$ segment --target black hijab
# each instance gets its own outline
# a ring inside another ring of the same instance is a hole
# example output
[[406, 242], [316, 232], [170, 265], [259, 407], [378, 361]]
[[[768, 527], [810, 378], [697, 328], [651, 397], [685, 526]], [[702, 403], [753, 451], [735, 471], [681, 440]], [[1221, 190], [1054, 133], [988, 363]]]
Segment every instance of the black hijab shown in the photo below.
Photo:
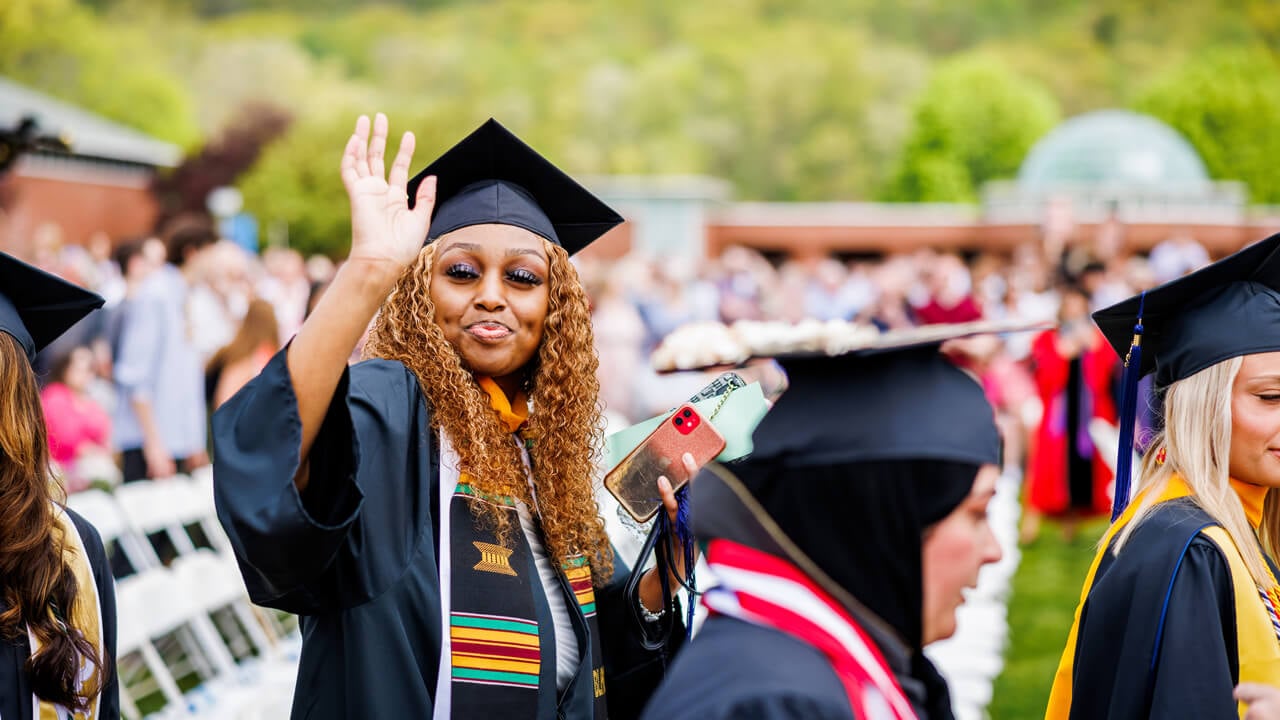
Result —
[[930, 460], [860, 461], [841, 465], [794, 468], [777, 465], [763, 467], [747, 462], [734, 471], [789, 538], [837, 583], [898, 632], [904, 642], [914, 651], [921, 650], [923, 601], [922, 554], [924, 532], [959, 506], [970, 493], [980, 466], [963, 462]]

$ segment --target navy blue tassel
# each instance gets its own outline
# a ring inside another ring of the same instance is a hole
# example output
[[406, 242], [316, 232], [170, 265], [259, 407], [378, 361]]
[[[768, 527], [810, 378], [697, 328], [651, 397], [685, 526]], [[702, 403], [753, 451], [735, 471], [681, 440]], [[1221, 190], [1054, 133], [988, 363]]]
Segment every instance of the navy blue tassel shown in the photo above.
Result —
[[692, 529], [691, 512], [691, 504], [689, 500], [689, 486], [685, 485], [676, 494], [678, 505], [676, 524], [676, 533], [681, 542], [685, 571], [685, 585], [691, 589], [687, 610], [686, 627], [687, 640], [692, 640], [693, 619], [697, 603], [695, 570], [696, 556], [695, 540]]
[[1122, 381], [1122, 393], [1119, 423], [1119, 444], [1114, 487], [1112, 522], [1116, 521], [1128, 505], [1131, 487], [1133, 448], [1137, 409], [1138, 384], [1141, 377], [1141, 360], [1142, 356], [1141, 341], [1144, 330], [1142, 321], [1145, 304], [1145, 290], [1140, 297], [1140, 305], [1132, 343], [1125, 359]]
[[685, 576], [676, 578], [678, 582], [690, 595], [687, 611], [686, 626], [686, 638], [691, 641], [694, 615], [697, 602], [697, 596], [695, 572], [696, 547], [691, 522], [691, 504], [689, 500], [688, 485], [675, 492], [678, 506], [674, 530], [674, 535], [681, 545], [679, 549], [673, 547], [672, 529], [669, 517], [664, 510], [658, 513], [659, 537], [659, 566], [664, 594], [668, 594], [665, 568], [675, 567], [673, 561], [676, 552], [682, 553]]

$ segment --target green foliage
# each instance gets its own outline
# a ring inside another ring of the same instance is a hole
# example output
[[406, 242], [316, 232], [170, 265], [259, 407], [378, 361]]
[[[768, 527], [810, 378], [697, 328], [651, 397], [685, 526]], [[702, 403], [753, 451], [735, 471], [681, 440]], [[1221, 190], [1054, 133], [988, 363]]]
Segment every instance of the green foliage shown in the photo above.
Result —
[[1274, 157], [1280, 156], [1280, 138], [1274, 131], [1280, 124], [1280, 69], [1271, 55], [1259, 49], [1231, 49], [1204, 54], [1170, 73], [1151, 87], [1134, 106], [1161, 119], [1182, 133], [1198, 151], [1211, 175], [1219, 179], [1241, 180], [1247, 182], [1254, 202], [1280, 203], [1280, 176], [1275, 171]]
[[[984, 180], [1013, 175], [1029, 145], [1063, 115], [1114, 106], [1150, 107], [1192, 137], [1216, 176], [1249, 179], [1261, 200], [1277, 196], [1262, 167], [1267, 124], [1227, 121], [1249, 129], [1214, 145], [1218, 119], [1247, 107], [1273, 118], [1266, 56], [1280, 58], [1280, 12], [1270, 0], [1217, 0], [1172, 4], [1155, 0], [731, 0], [697, 4], [679, 0], [484, 0], [2, 0], [0, 4], [0, 74], [187, 147], [216, 136], [241, 107], [263, 100], [284, 108], [300, 120], [286, 142], [289, 162], [266, 155], [275, 183], [256, 186], [280, 196], [259, 201], [327, 248], [345, 244], [345, 226], [300, 218], [308, 207], [321, 215], [342, 202], [332, 164], [356, 112], [386, 111], [396, 126], [417, 131], [420, 162], [493, 115], [574, 173], [704, 173], [728, 179], [741, 199], [806, 200], [885, 198], [905, 200], [973, 200]], [[1259, 48], [1245, 60], [1222, 61], [1214, 70], [1180, 71], [1203, 90], [1190, 90], [1165, 76], [1171, 66], [1203, 67], [1223, 47]], [[1240, 74], [1217, 88], [1208, 79], [1215, 72]], [[306, 177], [319, 156], [328, 178]]]
[[189, 93], [177, 74], [173, 73], [145, 30], [131, 24], [106, 21], [71, 0], [6, 0], [0, 7], [0, 74], [81, 105], [104, 116], [183, 146], [198, 139]]
[[889, 199], [905, 201], [972, 201], [984, 181], [1013, 176], [1033, 143], [1056, 124], [1061, 117], [1056, 101], [1043, 87], [1014, 73], [1007, 65], [989, 57], [976, 55], [958, 57], [940, 65], [916, 105], [912, 133], [908, 136], [894, 180], [886, 194]]
[[[298, 121], [286, 136], [269, 147], [239, 185], [245, 197], [245, 210], [255, 215], [268, 234], [286, 232], [289, 245], [305, 253], [322, 253], [342, 257], [350, 245], [350, 215], [339, 173], [341, 152], [352, 131], [352, 121]], [[394, 153], [394, 144], [388, 151]]]

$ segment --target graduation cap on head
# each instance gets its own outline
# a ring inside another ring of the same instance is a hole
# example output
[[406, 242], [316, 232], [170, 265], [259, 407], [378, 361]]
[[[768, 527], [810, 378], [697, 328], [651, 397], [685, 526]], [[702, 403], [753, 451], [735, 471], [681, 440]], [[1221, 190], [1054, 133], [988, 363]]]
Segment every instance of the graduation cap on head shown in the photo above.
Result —
[[994, 411], [978, 381], [939, 350], [944, 342], [990, 331], [998, 326], [1005, 331], [1036, 329], [1045, 325], [970, 323], [951, 326], [935, 326], [882, 334], [873, 347], [838, 355], [793, 354], [776, 356], [788, 376], [789, 386], [755, 430], [751, 460], [777, 460], [794, 467], [892, 460], [933, 460], [1000, 465], [1002, 448]]
[[1280, 350], [1280, 240], [1279, 233], [1186, 276], [1174, 280], [1095, 313], [1093, 319], [1125, 364], [1120, 419], [1120, 446], [1117, 460], [1113, 520], [1118, 517], [1128, 503], [1131, 480], [1132, 449], [1136, 411], [1138, 380], [1154, 371], [1156, 386], [1163, 388], [1229, 358]]
[[490, 119], [416, 175], [407, 185], [410, 205], [414, 203], [418, 186], [427, 176], [437, 177], [436, 205], [426, 242], [430, 243], [444, 234], [472, 225], [495, 223], [521, 227], [564, 247], [572, 256], [624, 220], [619, 214], [518, 138], [495, 120]]
[[15, 338], [25, 351], [29, 361], [33, 361], [38, 352], [88, 314], [105, 303], [102, 297], [19, 260], [0, 251], [0, 331], [8, 334]]

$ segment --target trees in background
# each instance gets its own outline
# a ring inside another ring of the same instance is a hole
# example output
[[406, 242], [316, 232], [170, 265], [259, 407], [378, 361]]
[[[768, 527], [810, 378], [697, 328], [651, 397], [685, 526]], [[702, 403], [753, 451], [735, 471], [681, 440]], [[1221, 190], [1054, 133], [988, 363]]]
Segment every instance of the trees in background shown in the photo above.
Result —
[[1183, 134], [1199, 153], [1212, 177], [1241, 180], [1248, 184], [1252, 202], [1280, 203], [1280, 177], [1275, 168], [1275, 158], [1280, 157], [1280, 137], [1275, 130], [1280, 124], [1280, 69], [1269, 54], [1259, 49], [1229, 49], [1206, 53], [1172, 71], [1149, 89], [1136, 103], [1136, 108], [1162, 120]]
[[910, 201], [976, 201], [979, 187], [988, 180], [1013, 177], [1032, 145], [1060, 121], [1059, 105], [1046, 89], [1034, 81], [1022, 77], [996, 58], [980, 55], [958, 57], [940, 64], [917, 102], [897, 170], [885, 194], [887, 199]]
[[420, 162], [493, 115], [576, 174], [706, 173], [730, 180], [741, 199], [973, 201], [982, 181], [1013, 175], [1030, 145], [1062, 117], [1102, 107], [1127, 106], [1153, 113], [1188, 135], [1216, 177], [1248, 179], [1260, 201], [1280, 198], [1280, 189], [1263, 167], [1274, 125], [1280, 40], [1280, 12], [1271, 0], [1226, 0], [1173, 4], [1144, 0], [979, 0], [960, 4], [931, 0], [724, 0], [715, 3], [651, 0], [586, 3], [579, 0], [381, 0], [0, 0], [0, 73], [199, 153], [203, 140], [217, 138], [245, 105], [264, 100], [286, 109], [296, 120], [239, 180], [248, 208], [268, 226], [288, 228], [291, 243], [340, 253], [348, 234], [335, 160], [357, 112], [387, 111], [397, 129], [418, 133]]
[[160, 203], [160, 213], [156, 222], [157, 226], [164, 226], [171, 217], [189, 213], [205, 213], [207, 196], [216, 188], [232, 184], [252, 167], [264, 149], [287, 130], [293, 117], [281, 108], [259, 102], [243, 106], [232, 122], [196, 152], [187, 156], [178, 167], [157, 177], [152, 189]]

